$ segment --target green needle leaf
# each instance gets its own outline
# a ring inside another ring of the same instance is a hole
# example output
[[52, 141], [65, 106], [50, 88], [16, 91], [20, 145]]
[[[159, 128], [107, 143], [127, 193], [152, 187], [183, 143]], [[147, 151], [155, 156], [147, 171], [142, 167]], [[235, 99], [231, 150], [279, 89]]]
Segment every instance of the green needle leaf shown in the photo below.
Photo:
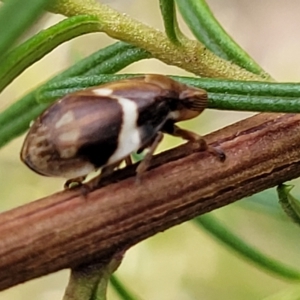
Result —
[[[53, 82], [74, 76], [87, 74], [89, 72], [93, 73], [96, 70], [101, 73], [109, 72], [111, 70], [118, 71], [131, 63], [141, 59], [150, 57], [149, 53], [143, 50], [140, 50], [126, 43], [118, 42], [113, 45], [99, 51], [77, 63], [72, 67], [54, 78], [48, 82]], [[28, 129], [30, 122], [36, 118], [50, 104], [41, 104], [37, 103], [35, 95], [37, 91], [33, 91], [23, 97], [0, 114], [0, 147], [5, 145], [14, 138], [20, 135]]]
[[179, 29], [176, 17], [176, 12], [174, 2], [174, 0], [160, 0], [160, 7], [164, 22], [165, 30], [166, 33], [171, 42], [175, 44], [180, 44], [179, 37], [179, 36], [183, 34], [179, 31]]
[[19, 136], [22, 133], [28, 128], [31, 121], [40, 114], [44, 110], [49, 106], [45, 104], [37, 104], [33, 93], [31, 93], [22, 98], [22, 101], [18, 101], [5, 110], [4, 112], [0, 113], [0, 147], [3, 146], [15, 137]]
[[261, 76], [266, 79], [270, 79], [270, 76], [238, 45], [225, 31], [213, 15], [205, 0], [176, 0], [179, 9], [185, 21], [197, 39], [205, 45], [206, 47], [217, 55], [227, 60], [229, 60], [253, 73]]
[[[200, 78], [192, 78], [176, 76], [169, 76], [172, 78], [186, 84], [205, 89], [208, 93], [208, 108], [213, 108], [225, 110], [251, 111], [270, 112], [300, 112], [300, 84], [292, 83], [270, 83], [260, 82], [238, 81], [220, 80]], [[133, 77], [139, 76], [139, 74], [123, 74], [121, 75], [99, 75], [79, 77], [75, 77], [47, 84], [44, 85], [37, 93], [37, 101], [41, 103], [46, 103], [51, 102], [71, 92], [102, 84], [108, 82]]]
[[293, 113], [300, 113], [300, 98], [288, 98], [276, 97], [256, 96], [252, 97], [251, 95], [234, 95], [221, 94], [209, 93], [209, 108], [213, 108], [223, 110], [247, 111], [258, 112], [270, 112]]
[[37, 90], [36, 95], [36, 99], [38, 103], [51, 103], [56, 100], [70, 93], [74, 92], [90, 87], [96, 86], [113, 81], [124, 79], [132, 76], [133, 75], [121, 74], [116, 75], [114, 74], [105, 74], [101, 75], [96, 75], [86, 76], [72, 77], [64, 80], [51, 82], [47, 83]]
[[93, 16], [75, 16], [67, 19], [37, 34], [7, 54], [1, 62], [0, 65], [0, 92], [11, 82], [27, 68], [43, 57], [59, 45], [75, 37], [88, 33], [98, 31], [98, 20]]
[[114, 289], [120, 297], [121, 299], [126, 300], [134, 300], [136, 299], [126, 288], [123, 284], [118, 278], [117, 276], [113, 275], [110, 277], [110, 281]]
[[289, 217], [297, 224], [300, 226], [300, 204], [299, 200], [298, 200], [290, 194], [290, 190], [291, 191], [293, 187], [292, 185], [288, 185], [282, 184], [277, 187], [277, 191], [279, 199], [279, 202], [281, 206], [287, 215]]
[[250, 245], [233, 233], [227, 228], [219, 223], [211, 214], [207, 214], [200, 217], [194, 219], [193, 222], [199, 227], [203, 228], [211, 234], [215, 238], [240, 255], [249, 261], [253, 263], [267, 271], [275, 275], [291, 280], [300, 280], [300, 271], [294, 269], [285, 265], [278, 261], [269, 257], [261, 252], [257, 249]]
[[29, 1], [19, 0], [6, 0], [2, 5], [0, 9], [0, 26], [1, 30], [0, 43], [0, 61], [3, 60], [3, 57], [6, 52], [11, 46], [33, 23], [38, 17], [42, 14], [43, 10], [50, 1], [48, 0], [33, 0]]

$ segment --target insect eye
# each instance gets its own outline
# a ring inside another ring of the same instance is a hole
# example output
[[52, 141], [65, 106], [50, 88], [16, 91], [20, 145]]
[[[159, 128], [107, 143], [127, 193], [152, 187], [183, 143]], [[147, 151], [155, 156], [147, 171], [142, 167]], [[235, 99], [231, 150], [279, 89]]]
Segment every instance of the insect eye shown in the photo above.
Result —
[[196, 111], [201, 111], [205, 108], [207, 107], [207, 95], [206, 91], [199, 89], [187, 89], [189, 90], [184, 90], [180, 95], [180, 99], [185, 108]]

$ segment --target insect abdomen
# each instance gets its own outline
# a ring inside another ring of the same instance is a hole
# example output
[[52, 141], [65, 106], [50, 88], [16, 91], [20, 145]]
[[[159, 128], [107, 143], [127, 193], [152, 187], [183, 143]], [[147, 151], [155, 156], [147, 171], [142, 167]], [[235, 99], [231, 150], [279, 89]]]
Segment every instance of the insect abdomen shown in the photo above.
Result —
[[139, 149], [153, 139], [167, 117], [168, 111], [167, 107], [154, 101], [145, 102], [141, 99], [142, 104], [136, 99], [130, 99], [121, 97], [101, 96], [103, 89], [95, 89], [92, 94], [73, 96], [67, 96], [53, 105], [38, 118], [30, 130], [25, 142], [21, 155], [23, 161], [32, 169], [43, 175], [70, 178], [83, 176], [95, 169], [118, 162]]

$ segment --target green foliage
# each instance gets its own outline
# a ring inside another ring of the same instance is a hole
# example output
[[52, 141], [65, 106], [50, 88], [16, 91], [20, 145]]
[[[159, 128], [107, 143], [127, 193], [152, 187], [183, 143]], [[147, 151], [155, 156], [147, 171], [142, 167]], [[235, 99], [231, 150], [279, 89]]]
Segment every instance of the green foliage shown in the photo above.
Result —
[[287, 266], [281, 263], [276, 260], [269, 257], [254, 247], [250, 245], [227, 228], [223, 225], [214, 217], [210, 213], [196, 218], [192, 221], [199, 227], [203, 228], [208, 231], [211, 235], [228, 247], [247, 260], [255, 264], [269, 272], [278, 276], [282, 277], [286, 279], [296, 280], [300, 280], [300, 272], [297, 270]]
[[[124, 43], [118, 42], [104, 49], [102, 49], [90, 56], [84, 59], [65, 71], [55, 77], [46, 84], [58, 83], [66, 79], [72, 78], [79, 75], [93, 76], [96, 73], [104, 74], [118, 71], [130, 64], [141, 59], [150, 57], [149, 53], [145, 51]], [[3, 146], [13, 139], [26, 131], [31, 121], [37, 117], [49, 104], [42, 103], [38, 103], [36, 96], [36, 91], [32, 91], [17, 101], [0, 114], [0, 147]], [[25, 43], [31, 43], [31, 39], [29, 41]]]
[[[226, 80], [202, 78], [196, 78], [177, 76], [169, 76], [172, 78], [188, 85], [205, 89], [208, 93], [208, 108], [213, 108], [226, 110], [249, 111], [274, 112], [289, 112], [300, 113], [300, 91], [299, 84], [293, 83], [271, 83], [231, 80]], [[64, 80], [57, 81], [46, 84], [36, 93], [36, 98], [39, 103], [50, 103], [64, 96], [69, 93], [105, 83], [131, 77], [138, 76], [138, 74], [107, 74], [103, 75], [83, 76], [69, 78]]]
[[82, 15], [69, 18], [37, 34], [19, 46], [15, 48], [6, 55], [0, 64], [0, 92], [12, 81], [25, 70], [58, 46], [71, 39], [84, 34], [98, 31], [98, 23], [96, 18], [92, 16], [86, 16]]
[[0, 61], [2, 61], [4, 56], [6, 53], [23, 33], [29, 28], [38, 17], [42, 14], [43, 10], [50, 1], [48, 0], [33, 0], [29, 1], [15, 0], [5, 1], [0, 10], [0, 28], [2, 29], [1, 33], [0, 44]]
[[165, 29], [166, 34], [171, 42], [178, 45], [180, 44], [180, 38], [182, 35], [178, 26], [176, 15], [175, 5], [173, 0], [160, 0], [160, 7], [162, 15], [164, 21]]
[[281, 184], [281, 185], [277, 187], [277, 191], [279, 199], [279, 202], [283, 209], [290, 218], [298, 225], [300, 225], [300, 204], [299, 200], [294, 197], [290, 194], [291, 189], [292, 191], [293, 186], [292, 186]]
[[238, 65], [252, 72], [261, 76], [266, 79], [270, 79], [270, 76], [239, 46], [225, 31], [214, 17], [205, 0], [175, 0], [183, 17], [196, 38], [215, 54], [227, 60], [232, 61]]

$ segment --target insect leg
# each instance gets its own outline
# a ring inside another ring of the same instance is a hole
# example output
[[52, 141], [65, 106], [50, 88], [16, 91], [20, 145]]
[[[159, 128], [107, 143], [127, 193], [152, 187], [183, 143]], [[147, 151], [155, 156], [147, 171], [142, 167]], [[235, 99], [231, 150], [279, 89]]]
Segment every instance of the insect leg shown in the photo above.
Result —
[[161, 141], [163, 137], [163, 133], [162, 132], [158, 132], [155, 138], [149, 148], [149, 150], [143, 159], [138, 166], [136, 170], [137, 176], [140, 177], [142, 173], [146, 171], [148, 168], [150, 164], [150, 162], [154, 152]]
[[64, 189], [69, 189], [73, 187], [76, 187], [82, 185], [82, 182], [85, 180], [86, 176], [80, 176], [82, 177], [73, 178], [66, 181], [64, 185]]
[[100, 174], [88, 182], [86, 184], [90, 190], [91, 190], [95, 189], [98, 185], [100, 181], [101, 180], [107, 177], [112, 174], [116, 167], [117, 168], [119, 166], [122, 161], [123, 160], [119, 161], [110, 165], [103, 167]]
[[168, 126], [168, 131], [166, 132], [174, 136], [180, 137], [184, 139], [189, 141], [199, 143], [197, 144], [201, 147], [199, 148], [204, 151], [208, 151], [218, 157], [220, 161], [224, 161], [226, 157], [225, 153], [220, 149], [207, 144], [204, 138], [200, 135], [191, 131], [184, 129], [181, 128], [174, 124], [173, 125], [172, 127]]
[[128, 156], [124, 159], [125, 161], [126, 166], [128, 166], [132, 165], [132, 160], [130, 155]]

